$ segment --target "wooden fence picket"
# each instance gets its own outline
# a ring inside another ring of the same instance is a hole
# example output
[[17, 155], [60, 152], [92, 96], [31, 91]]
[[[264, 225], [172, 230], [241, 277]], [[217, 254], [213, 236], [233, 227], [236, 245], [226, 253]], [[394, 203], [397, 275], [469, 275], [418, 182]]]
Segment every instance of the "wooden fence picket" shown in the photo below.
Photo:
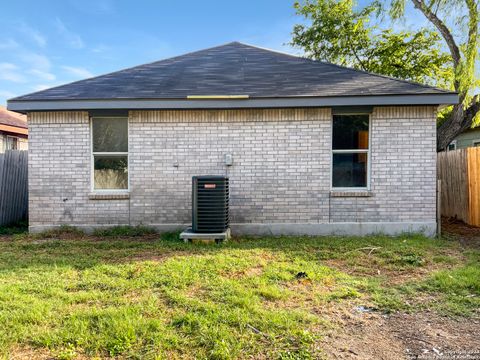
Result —
[[27, 151], [8, 150], [4, 154], [0, 154], [0, 226], [14, 223], [26, 219], [28, 211], [28, 155]]
[[437, 179], [441, 181], [441, 212], [442, 216], [456, 218], [468, 224], [476, 226], [480, 226], [480, 147], [472, 147], [470, 148], [438, 153], [437, 158]]

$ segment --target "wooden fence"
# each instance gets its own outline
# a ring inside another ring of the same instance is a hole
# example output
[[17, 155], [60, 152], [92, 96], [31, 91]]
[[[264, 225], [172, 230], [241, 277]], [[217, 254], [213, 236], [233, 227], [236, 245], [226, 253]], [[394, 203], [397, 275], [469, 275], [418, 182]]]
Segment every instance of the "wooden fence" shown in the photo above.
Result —
[[480, 147], [472, 147], [470, 148], [438, 153], [437, 158], [437, 177], [441, 182], [441, 212], [442, 216], [453, 217], [463, 221], [468, 224], [480, 227]]
[[0, 154], [0, 226], [14, 223], [27, 218], [28, 208], [28, 178], [27, 174], [28, 164], [28, 151], [7, 150], [4, 154]]

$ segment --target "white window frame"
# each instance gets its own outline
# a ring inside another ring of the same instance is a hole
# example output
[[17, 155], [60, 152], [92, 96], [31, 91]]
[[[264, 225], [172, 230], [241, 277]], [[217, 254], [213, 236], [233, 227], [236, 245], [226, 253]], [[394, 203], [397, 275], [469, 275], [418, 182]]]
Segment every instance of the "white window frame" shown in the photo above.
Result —
[[[103, 194], [107, 193], [122, 194], [129, 193], [130, 189], [130, 155], [129, 157], [130, 149], [130, 141], [129, 120], [129, 116], [95, 116], [90, 118], [90, 138], [91, 170], [91, 192]], [[128, 145], [127, 152], [93, 152], [93, 122], [95, 118], [103, 118], [122, 119], [126, 119], [127, 123], [127, 141]], [[127, 156], [127, 189], [95, 189], [94, 171], [94, 159], [95, 155], [106, 156]]]
[[[447, 151], [453, 151], [457, 150], [457, 140], [454, 140], [450, 142], [447, 146]], [[449, 149], [449, 146], [452, 145], [455, 147], [453, 149]], [[473, 142], [472, 143], [473, 145]]]
[[[342, 113], [340, 114], [332, 114], [331, 121], [331, 127], [330, 131], [331, 139], [331, 147], [330, 145], [331, 153], [330, 180], [330, 191], [348, 192], [349, 191], [353, 192], [358, 191], [370, 191], [371, 187], [371, 141], [372, 119], [371, 114], [359, 113]], [[368, 149], [333, 150], [333, 124], [335, 115], [343, 116], [344, 115], [367, 115], [369, 124], [368, 125]], [[333, 187], [333, 160], [334, 154], [343, 154], [358, 153], [367, 153], [367, 172], [366, 187]]]
[[480, 139], [475, 139], [473, 140], [472, 141], [472, 147], [479, 147], [474, 144], [479, 143], [480, 143]]

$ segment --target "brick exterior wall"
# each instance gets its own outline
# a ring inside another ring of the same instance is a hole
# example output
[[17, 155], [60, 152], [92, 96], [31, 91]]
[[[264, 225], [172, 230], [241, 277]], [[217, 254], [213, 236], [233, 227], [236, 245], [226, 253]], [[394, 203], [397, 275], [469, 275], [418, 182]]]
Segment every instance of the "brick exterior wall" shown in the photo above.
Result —
[[387, 107], [376, 108], [371, 117], [371, 197], [336, 197], [331, 199], [331, 222], [356, 222], [435, 221], [436, 207], [436, 120], [434, 109], [424, 108], [402, 108]]
[[[397, 223], [422, 222], [435, 223], [435, 107], [376, 107], [371, 117], [371, 193], [348, 196], [330, 193], [331, 133], [331, 109], [306, 109], [175, 111], [131, 111], [129, 117], [129, 153], [130, 197], [119, 198], [91, 195], [91, 164], [89, 119], [87, 112], [29, 113], [29, 149], [30, 224], [32, 231], [63, 224], [82, 226], [103, 226], [117, 224], [151, 224], [174, 228], [191, 222], [191, 179], [192, 175], [223, 174], [230, 176], [231, 190], [231, 222], [239, 224], [320, 224], [362, 222]], [[230, 168], [224, 165], [224, 154], [233, 154], [234, 163]]]
[[100, 224], [127, 224], [129, 220], [129, 202], [120, 200], [98, 201], [89, 199], [90, 187], [91, 165], [89, 116], [87, 112], [60, 112], [56, 113], [36, 113], [29, 115], [29, 223], [30, 227], [46, 225], [60, 225], [64, 224], [77, 225]]

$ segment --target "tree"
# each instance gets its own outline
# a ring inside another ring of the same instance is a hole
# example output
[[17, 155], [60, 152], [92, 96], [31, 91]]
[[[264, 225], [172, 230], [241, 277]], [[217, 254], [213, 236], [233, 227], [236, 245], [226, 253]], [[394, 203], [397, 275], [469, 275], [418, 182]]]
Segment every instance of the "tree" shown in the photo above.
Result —
[[[372, 72], [445, 88], [453, 89], [459, 93], [460, 103], [442, 112], [442, 121], [437, 132], [437, 149], [443, 149], [460, 133], [471, 126], [476, 116], [480, 115], [480, 98], [471, 94], [480, 83], [475, 71], [479, 54], [479, 0], [431, 0], [427, 3], [422, 0], [410, 0], [416, 10], [421, 12], [428, 21], [430, 27], [421, 27], [415, 30], [392, 30], [396, 25], [395, 20], [405, 17], [406, 0], [392, 0], [391, 4], [374, 0], [362, 8], [358, 8], [353, 0], [306, 0], [301, 3], [295, 3], [296, 12], [309, 21], [308, 25], [302, 24], [294, 26], [292, 44], [303, 49], [309, 57]], [[441, 16], [447, 20], [442, 22]], [[450, 27], [456, 28], [453, 32]]]

